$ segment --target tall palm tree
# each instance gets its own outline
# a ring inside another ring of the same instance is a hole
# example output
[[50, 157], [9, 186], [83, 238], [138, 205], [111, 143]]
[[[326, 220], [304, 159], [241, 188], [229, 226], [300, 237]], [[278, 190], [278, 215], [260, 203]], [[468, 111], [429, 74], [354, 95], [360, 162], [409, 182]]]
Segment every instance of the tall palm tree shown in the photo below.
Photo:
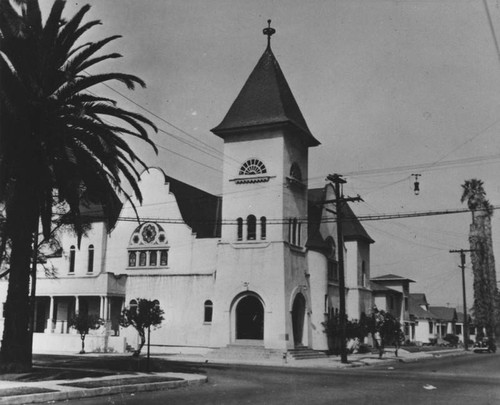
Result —
[[462, 191], [461, 202], [467, 202], [468, 206], [472, 213], [472, 222], [470, 226], [469, 237], [469, 241], [471, 252], [471, 258], [473, 273], [474, 305], [474, 309], [475, 322], [481, 327], [485, 328], [488, 336], [492, 336], [495, 330], [497, 316], [498, 316], [496, 272], [492, 241], [491, 217], [493, 214], [493, 209], [486, 197], [483, 182], [477, 179], [466, 180], [462, 186]]
[[5, 306], [5, 325], [0, 357], [2, 367], [21, 370], [31, 367], [31, 341], [28, 329], [29, 311], [29, 284], [30, 264], [35, 238], [40, 223], [45, 238], [50, 236], [54, 205], [66, 205], [66, 218], [73, 224], [80, 240], [82, 231], [81, 204], [100, 204], [109, 223], [108, 230], [113, 227], [118, 193], [130, 199], [124, 187], [130, 187], [138, 200], [142, 200], [138, 185], [139, 174], [135, 164], [145, 165], [122, 137], [125, 135], [143, 139], [156, 149], [146, 130], [146, 125], [156, 130], [152, 122], [138, 114], [119, 108], [114, 100], [98, 96], [89, 90], [93, 86], [114, 80], [123, 83], [131, 90], [137, 85], [144, 87], [144, 82], [136, 76], [120, 73], [88, 74], [87, 70], [104, 61], [121, 57], [116, 53], [95, 56], [106, 44], [120, 37], [114, 36], [96, 42], [76, 44], [85, 32], [100, 23], [99, 21], [81, 22], [91, 6], [86, 5], [67, 21], [62, 18], [65, 0], [55, 0], [44, 25], [37, 0], [16, 0], [14, 5], [10, 0], [0, 0], [0, 202], [6, 206], [6, 235], [11, 242], [10, 274], [7, 300]]

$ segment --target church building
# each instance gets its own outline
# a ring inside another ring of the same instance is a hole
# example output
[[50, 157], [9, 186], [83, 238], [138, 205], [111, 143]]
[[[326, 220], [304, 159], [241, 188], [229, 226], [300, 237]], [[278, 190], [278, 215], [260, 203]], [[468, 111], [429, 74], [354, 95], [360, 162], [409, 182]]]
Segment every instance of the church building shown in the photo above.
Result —
[[[267, 36], [267, 47], [225, 116], [212, 132], [224, 141], [223, 184], [222, 197], [210, 194], [171, 177], [160, 168], [151, 168], [140, 176], [143, 205], [137, 205], [140, 223], [136, 220], [133, 207], [127, 201], [121, 208], [116, 227], [109, 233], [97, 210], [87, 208], [92, 229], [83, 237], [79, 250], [75, 235], [64, 233], [59, 234], [60, 252], [46, 259], [55, 270], [55, 277], [48, 277], [40, 265], [37, 287], [34, 351], [79, 351], [80, 337], [67, 325], [71, 315], [82, 311], [99, 315], [106, 323], [86, 339], [87, 350], [124, 352], [137, 344], [137, 333], [131, 328], [121, 328], [118, 321], [122, 308], [135, 306], [139, 298], [156, 300], [165, 313], [162, 326], [151, 333], [152, 352], [192, 352], [238, 346], [249, 346], [284, 352], [300, 347], [327, 351], [327, 338], [322, 323], [339, 308], [339, 282], [338, 251], [344, 249], [347, 314], [350, 319], [359, 319], [361, 312], [369, 313], [373, 304], [370, 282], [370, 246], [373, 242], [348, 205], [344, 205], [343, 244], [338, 242], [333, 187], [330, 183], [319, 189], [308, 189], [309, 149], [320, 145], [307, 124], [271, 48], [271, 35], [276, 31], [269, 27], [263, 31]], [[0, 280], [0, 296], [5, 301], [7, 283]]]

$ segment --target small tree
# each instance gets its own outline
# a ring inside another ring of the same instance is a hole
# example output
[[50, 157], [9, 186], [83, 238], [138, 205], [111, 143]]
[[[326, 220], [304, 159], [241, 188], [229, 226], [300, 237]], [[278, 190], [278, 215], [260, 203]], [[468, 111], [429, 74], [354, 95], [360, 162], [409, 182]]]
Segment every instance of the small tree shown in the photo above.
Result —
[[79, 354], [84, 354], [85, 352], [84, 346], [85, 342], [85, 338], [89, 331], [98, 329], [104, 322], [101, 318], [96, 315], [91, 315], [84, 313], [77, 313], [71, 318], [69, 322], [69, 326], [77, 330], [80, 335], [82, 342], [82, 348]]
[[400, 345], [404, 339], [404, 335], [401, 329], [401, 323], [391, 314], [382, 310], [379, 311], [376, 307], [374, 307], [372, 313], [371, 319], [367, 323], [369, 329], [375, 343], [376, 348], [379, 350], [379, 358], [381, 358], [384, 352], [385, 345], [394, 345], [396, 349], [395, 354], [398, 355], [398, 350]]
[[134, 351], [133, 356], [139, 356], [146, 340], [146, 336], [145, 335], [147, 329], [148, 333], [148, 359], [149, 357], [149, 344], [150, 328], [153, 327], [158, 328], [164, 319], [163, 316], [164, 312], [160, 307], [157, 300], [137, 299], [137, 306], [133, 306], [123, 309], [120, 319], [120, 326], [124, 327], [133, 326], [137, 331], [140, 337], [140, 342], [136, 351]]

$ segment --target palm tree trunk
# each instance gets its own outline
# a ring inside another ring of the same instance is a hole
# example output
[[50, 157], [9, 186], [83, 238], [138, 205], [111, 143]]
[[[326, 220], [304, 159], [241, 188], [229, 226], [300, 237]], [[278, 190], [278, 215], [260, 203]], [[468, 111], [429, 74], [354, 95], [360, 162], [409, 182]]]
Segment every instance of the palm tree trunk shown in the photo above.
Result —
[[6, 205], [8, 231], [11, 239], [11, 252], [9, 281], [5, 309], [4, 327], [2, 345], [0, 352], [0, 370], [19, 372], [30, 370], [32, 366], [32, 347], [31, 332], [29, 328], [30, 313], [29, 294], [30, 274], [32, 254], [33, 233], [37, 231], [38, 219], [35, 189], [31, 183], [18, 180], [12, 194], [12, 198]]
[[20, 229], [12, 238], [11, 268], [5, 309], [4, 331], [0, 356], [1, 361], [0, 369], [18, 372], [22, 372], [31, 369], [31, 345], [30, 332], [28, 328], [29, 322], [29, 275], [31, 256], [31, 251], [32, 233], [25, 229]]

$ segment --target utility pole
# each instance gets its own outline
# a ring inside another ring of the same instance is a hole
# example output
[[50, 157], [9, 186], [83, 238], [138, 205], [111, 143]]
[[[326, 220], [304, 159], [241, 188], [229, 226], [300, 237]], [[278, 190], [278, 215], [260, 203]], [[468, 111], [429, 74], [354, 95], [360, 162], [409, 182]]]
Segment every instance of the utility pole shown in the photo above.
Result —
[[346, 310], [345, 287], [344, 258], [344, 248], [342, 228], [342, 212], [343, 204], [350, 201], [363, 201], [360, 196], [354, 197], [344, 197], [342, 185], [346, 183], [346, 180], [342, 178], [342, 175], [337, 174], [327, 175], [327, 179], [334, 184], [335, 200], [331, 200], [327, 202], [335, 202], [336, 206], [337, 226], [338, 254], [339, 276], [339, 296], [340, 306], [339, 310], [340, 320], [341, 362], [345, 364], [347, 361], [346, 338]]
[[462, 271], [462, 284], [463, 296], [464, 318], [464, 347], [466, 351], [468, 350], [469, 330], [466, 299], [465, 276], [465, 252], [472, 252], [476, 250], [467, 250], [461, 249], [459, 250], [450, 250], [449, 253], [460, 253], [461, 263], [460, 267]]

